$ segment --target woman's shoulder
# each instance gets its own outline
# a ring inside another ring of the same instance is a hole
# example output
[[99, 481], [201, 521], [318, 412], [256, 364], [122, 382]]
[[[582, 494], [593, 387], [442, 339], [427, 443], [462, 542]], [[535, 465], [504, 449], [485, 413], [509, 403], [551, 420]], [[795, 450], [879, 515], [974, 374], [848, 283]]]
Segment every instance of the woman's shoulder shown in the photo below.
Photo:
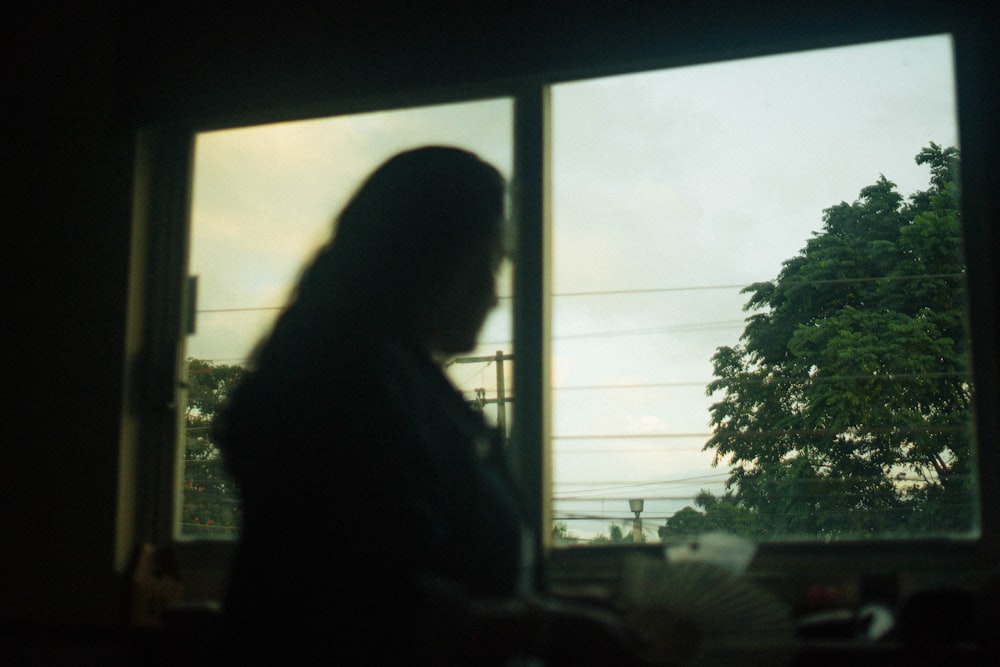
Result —
[[485, 426], [479, 414], [472, 409], [446, 375], [441, 365], [420, 349], [394, 339], [386, 339], [379, 342], [374, 356], [376, 363], [374, 371], [376, 381], [392, 402], [406, 413], [442, 419], [447, 422], [458, 420], [469, 422], [470, 428], [480, 429]]

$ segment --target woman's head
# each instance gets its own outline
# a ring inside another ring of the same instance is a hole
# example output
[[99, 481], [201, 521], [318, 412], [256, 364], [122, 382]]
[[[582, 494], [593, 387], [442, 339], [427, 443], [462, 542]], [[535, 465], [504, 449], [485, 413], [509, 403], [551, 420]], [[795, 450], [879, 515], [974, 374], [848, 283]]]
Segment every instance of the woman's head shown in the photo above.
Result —
[[299, 287], [295, 307], [315, 315], [317, 326], [329, 326], [332, 318], [344, 317], [346, 309], [364, 327], [389, 328], [418, 338], [433, 351], [450, 354], [470, 349], [488, 310], [495, 304], [493, 275], [502, 255], [504, 180], [496, 169], [469, 152], [451, 147], [429, 146], [400, 153], [384, 163], [370, 175], [337, 218], [334, 236], [305, 273]]
[[[338, 218], [333, 237], [304, 270], [292, 303], [254, 353], [254, 370], [231, 397], [231, 406], [215, 423], [217, 440], [226, 450], [227, 464], [239, 480], [246, 481], [245, 464], [255, 456], [259, 426], [274, 427], [273, 402], [289, 400], [302, 375], [356, 361], [359, 350], [381, 335], [392, 335], [422, 347], [431, 354], [455, 354], [472, 349], [488, 310], [495, 304], [495, 272], [502, 257], [504, 182], [498, 171], [469, 152], [447, 147], [427, 147], [401, 153], [380, 166], [359, 189]], [[240, 433], [233, 432], [233, 416], [239, 414]], [[227, 445], [240, 440], [242, 449], [233, 450]]]

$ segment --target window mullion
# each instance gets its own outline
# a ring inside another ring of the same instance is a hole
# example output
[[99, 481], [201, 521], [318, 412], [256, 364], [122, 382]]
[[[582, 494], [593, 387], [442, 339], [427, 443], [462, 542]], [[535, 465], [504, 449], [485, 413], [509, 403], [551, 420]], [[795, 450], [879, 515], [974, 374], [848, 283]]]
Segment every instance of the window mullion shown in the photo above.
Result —
[[158, 147], [148, 229], [150, 268], [147, 297], [150, 308], [146, 334], [147, 393], [143, 408], [146, 416], [148, 441], [144, 443], [140, 476], [147, 491], [142, 493], [144, 541], [159, 545], [172, 544], [177, 507], [181, 457], [178, 439], [183, 432], [184, 390], [184, 343], [187, 307], [186, 270], [188, 261], [191, 176], [193, 153], [193, 132], [187, 127], [168, 127], [160, 132], [156, 142]]
[[549, 133], [550, 92], [548, 87], [539, 85], [524, 91], [514, 99], [514, 162], [512, 192], [515, 233], [514, 292], [514, 348], [517, 361], [518, 381], [511, 446], [512, 462], [528, 497], [529, 513], [544, 546], [548, 547], [551, 535], [551, 457], [548, 445], [550, 412], [548, 402], [549, 372], [548, 355], [550, 255], [549, 196]]

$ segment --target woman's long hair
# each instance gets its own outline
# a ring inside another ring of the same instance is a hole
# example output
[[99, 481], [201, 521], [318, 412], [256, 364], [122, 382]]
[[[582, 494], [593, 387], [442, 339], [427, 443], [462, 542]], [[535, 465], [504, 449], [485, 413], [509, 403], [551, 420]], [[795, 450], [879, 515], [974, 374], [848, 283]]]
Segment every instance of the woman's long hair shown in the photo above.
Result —
[[300, 277], [292, 301], [252, 355], [250, 372], [230, 398], [228, 408], [216, 419], [215, 440], [223, 449], [228, 467], [240, 479], [244, 460], [256, 448], [248, 441], [263, 432], [275, 398], [296, 390], [296, 375], [323, 364], [325, 356], [349, 353], [358, 346], [384, 335], [405, 336], [419, 330], [423, 301], [455, 277], [464, 252], [500, 241], [505, 181], [496, 169], [465, 149], [430, 145], [395, 155], [372, 173], [337, 217], [332, 238], [317, 253]]

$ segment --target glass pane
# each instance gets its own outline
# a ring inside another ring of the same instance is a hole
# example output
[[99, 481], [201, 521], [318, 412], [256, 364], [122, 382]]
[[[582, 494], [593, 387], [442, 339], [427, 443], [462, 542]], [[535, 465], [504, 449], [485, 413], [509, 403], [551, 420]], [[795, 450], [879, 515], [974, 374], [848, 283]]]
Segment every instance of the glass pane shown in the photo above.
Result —
[[[241, 128], [199, 134], [196, 139], [190, 272], [198, 281], [197, 325], [187, 342], [189, 398], [187, 409], [182, 504], [177, 532], [184, 536], [233, 537], [239, 527], [239, 500], [232, 485], [222, 473], [220, 456], [209, 436], [214, 411], [240, 373], [254, 345], [265, 334], [288, 299], [302, 267], [330, 235], [332, 220], [363, 180], [382, 162], [402, 150], [428, 144], [448, 144], [471, 150], [509, 177], [512, 163], [512, 104], [508, 98]], [[511, 354], [510, 269], [505, 267], [500, 276], [501, 304], [483, 327], [482, 346], [468, 356]], [[457, 387], [483, 408], [489, 419], [497, 419], [497, 386], [486, 375], [487, 362], [470, 361], [448, 367]], [[504, 361], [508, 394], [513, 380], [511, 361]]]
[[720, 528], [760, 540], [973, 535], [975, 509], [970, 374], [958, 203], [958, 139], [950, 36], [935, 36], [568, 83], [553, 87], [553, 268], [552, 327], [554, 514], [556, 536], [568, 542], [659, 541]]

